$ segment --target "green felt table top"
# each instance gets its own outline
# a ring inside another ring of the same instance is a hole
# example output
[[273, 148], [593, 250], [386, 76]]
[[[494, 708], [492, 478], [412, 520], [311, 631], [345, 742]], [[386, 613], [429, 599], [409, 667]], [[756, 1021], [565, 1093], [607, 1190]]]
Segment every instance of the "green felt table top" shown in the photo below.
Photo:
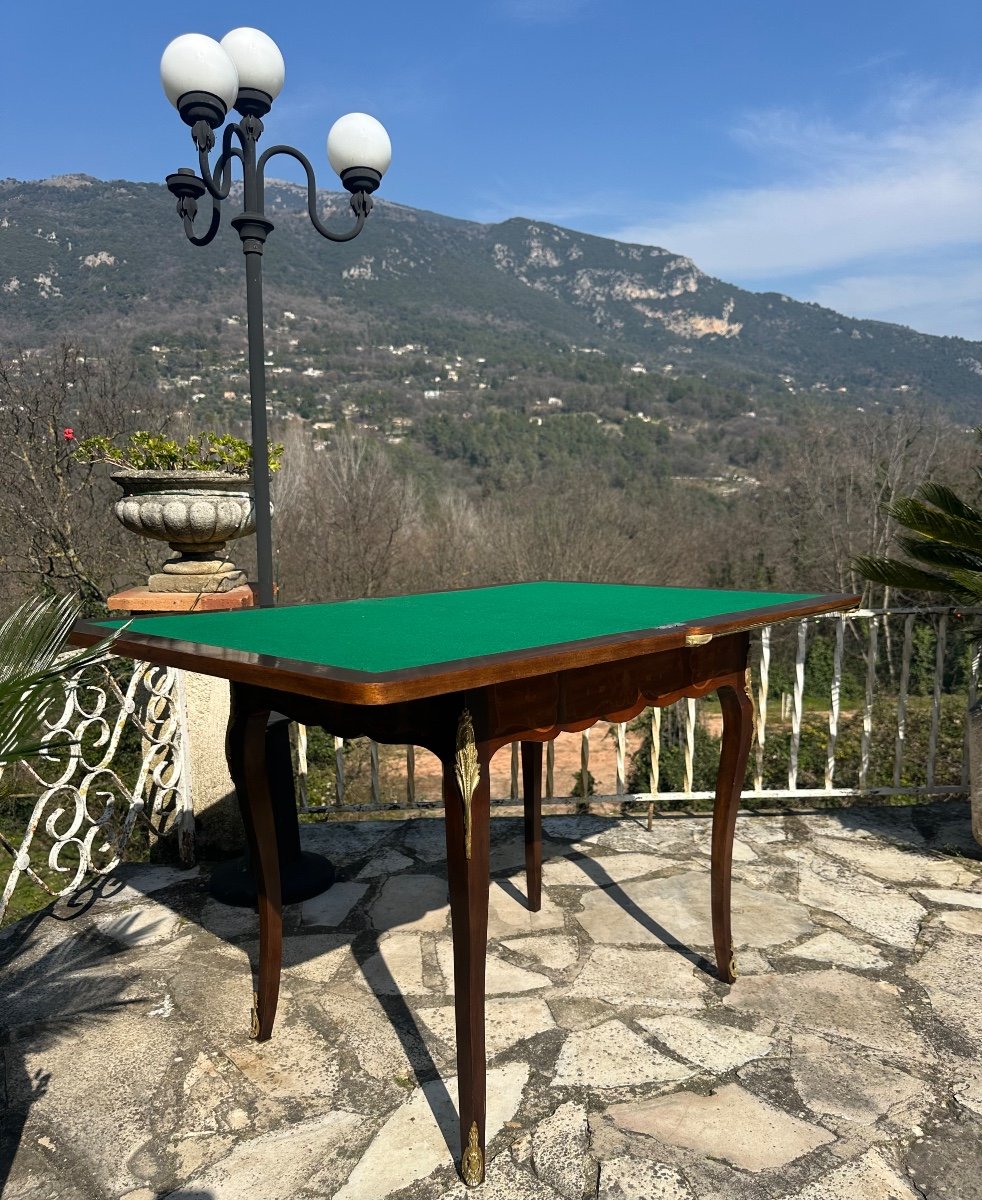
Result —
[[[330, 603], [136, 618], [130, 623], [128, 634], [164, 639], [376, 675], [673, 626], [730, 615], [747, 614], [747, 625], [762, 623], [759, 612], [818, 598], [814, 595], [578, 583], [544, 582]], [[103, 627], [117, 627], [121, 621], [101, 622]]]

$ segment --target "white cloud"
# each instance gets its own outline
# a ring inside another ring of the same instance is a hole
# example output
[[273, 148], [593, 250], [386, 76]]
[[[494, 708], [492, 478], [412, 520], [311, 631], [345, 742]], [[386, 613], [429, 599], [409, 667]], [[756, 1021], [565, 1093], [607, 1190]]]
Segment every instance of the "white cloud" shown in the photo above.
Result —
[[804, 284], [795, 294], [847, 315], [875, 315], [879, 319], [910, 326], [923, 332], [982, 340], [982, 261], [965, 261], [958, 252], [904, 268], [900, 263], [897, 270], [848, 274], [824, 282]]
[[[795, 295], [859, 314], [901, 321], [908, 311], [937, 331], [978, 337], [978, 328], [968, 335], [963, 328], [945, 327], [943, 311], [948, 301], [977, 308], [968, 294], [982, 274], [982, 92], [948, 97], [915, 79], [897, 87], [880, 112], [863, 114], [863, 127], [846, 129], [786, 112], [757, 114], [744, 120], [732, 136], [762, 163], [760, 173], [769, 182], [714, 193], [608, 233], [620, 240], [656, 244], [692, 257], [703, 270], [737, 283], [792, 291], [786, 281], [796, 278]], [[947, 259], [939, 269], [938, 254]]]

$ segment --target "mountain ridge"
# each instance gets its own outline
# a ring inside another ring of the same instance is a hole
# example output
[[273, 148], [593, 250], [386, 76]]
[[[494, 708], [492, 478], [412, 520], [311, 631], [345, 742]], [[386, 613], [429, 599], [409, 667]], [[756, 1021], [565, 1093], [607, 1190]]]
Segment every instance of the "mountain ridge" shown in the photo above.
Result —
[[[442, 351], [459, 344], [474, 353], [487, 346], [516, 354], [518, 347], [589, 348], [643, 365], [646, 370], [733, 381], [798, 393], [919, 400], [944, 406], [956, 419], [977, 420], [982, 406], [982, 342], [919, 333], [905, 326], [851, 317], [774, 292], [754, 293], [708, 275], [682, 252], [601, 238], [521, 216], [494, 223], [478, 223], [380, 199], [364, 233], [352, 243], [322, 248], [306, 217], [306, 187], [269, 179], [266, 210], [276, 224], [263, 262], [269, 306], [318, 318], [326, 330], [370, 330], [373, 342], [439, 341]], [[243, 312], [245, 300], [237, 237], [226, 223], [210, 248], [188, 246], [164, 185], [71, 174], [37, 181], [0, 180], [0, 326], [5, 342], [43, 343], [62, 335], [102, 332], [130, 340], [155, 331], [189, 337]], [[350, 220], [346, 193], [318, 192], [321, 215], [342, 230]], [[202, 201], [199, 225], [207, 222], [208, 204]]]

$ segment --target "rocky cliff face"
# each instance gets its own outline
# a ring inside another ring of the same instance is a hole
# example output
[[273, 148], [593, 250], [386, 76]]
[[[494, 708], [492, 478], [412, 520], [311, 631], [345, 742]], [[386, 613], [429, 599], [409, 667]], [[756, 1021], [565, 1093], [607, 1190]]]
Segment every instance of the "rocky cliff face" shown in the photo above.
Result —
[[517, 244], [494, 240], [491, 250], [496, 267], [526, 285], [587, 309], [597, 325], [612, 331], [626, 326], [621, 310], [625, 305], [649, 325], [655, 321], [683, 337], [701, 337], [711, 333], [734, 337], [740, 327], [729, 323], [733, 305], [719, 317], [689, 313], [672, 303], [679, 297], [696, 295], [701, 280], [708, 279], [688, 259], [658, 248], [622, 244], [590, 238], [556, 227], [526, 223]]

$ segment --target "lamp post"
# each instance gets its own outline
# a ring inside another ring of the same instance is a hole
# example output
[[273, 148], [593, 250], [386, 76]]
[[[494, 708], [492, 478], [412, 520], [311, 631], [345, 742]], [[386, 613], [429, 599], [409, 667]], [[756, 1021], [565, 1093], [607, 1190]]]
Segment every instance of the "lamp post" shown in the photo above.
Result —
[[[259, 596], [260, 606], [269, 607], [274, 604], [262, 291], [262, 256], [265, 242], [274, 225], [264, 212], [265, 167], [275, 155], [285, 155], [299, 162], [307, 177], [308, 213], [316, 231], [331, 242], [349, 241], [360, 233], [372, 208], [372, 198], [391, 159], [391, 144], [385, 129], [373, 116], [353, 112], [336, 120], [327, 137], [327, 156], [348, 192], [356, 223], [343, 234], [327, 229], [318, 216], [314, 170], [305, 155], [290, 146], [273, 145], [259, 155], [256, 147], [264, 129], [263, 120], [284, 83], [285, 67], [279, 48], [263, 31], [237, 27], [219, 41], [194, 32], [177, 37], [166, 48], [161, 60], [161, 78], [165, 93], [191, 131], [198, 154], [198, 170], [182, 168], [167, 177], [167, 187], [176, 198], [186, 237], [196, 247], [211, 243], [221, 223], [221, 206], [231, 190], [233, 161], [240, 161], [243, 181], [243, 210], [229, 221], [240, 237], [246, 262], [247, 323]], [[206, 231], [195, 232], [198, 202], [207, 195], [211, 200], [211, 217]], [[216, 145], [216, 130], [223, 126], [220, 151], [213, 168], [208, 157]], [[230, 107], [242, 117], [225, 125]]]
[[[198, 156], [198, 171], [185, 167], [167, 177], [167, 187], [175, 197], [186, 237], [195, 246], [209, 245], [220, 228], [222, 203], [230, 195], [233, 162], [242, 164], [243, 209], [229, 221], [240, 236], [246, 267], [247, 324], [259, 597], [261, 607], [273, 607], [274, 601], [262, 291], [262, 258], [265, 242], [274, 224], [264, 213], [265, 167], [274, 156], [285, 155], [299, 162], [306, 175], [308, 215], [316, 231], [331, 242], [349, 241], [360, 233], [372, 208], [372, 196], [391, 160], [391, 145], [384, 127], [368, 114], [352, 113], [338, 119], [327, 136], [327, 156], [350, 196], [356, 223], [344, 233], [333, 233], [318, 218], [315, 173], [307, 157], [291, 146], [273, 145], [259, 155], [257, 145], [264, 131], [263, 120], [284, 84], [285, 66], [278, 46], [263, 32], [250, 28], [236, 28], [219, 41], [196, 33], [179, 36], [164, 49], [160, 69], [165, 93], [191, 131]], [[285, 903], [295, 902], [319, 894], [333, 882], [334, 870], [324, 857], [301, 849], [286, 721], [272, 719], [266, 736]], [[248, 859], [223, 864], [211, 874], [211, 894], [230, 903], [255, 902], [255, 887]], [[195, 232], [198, 202], [207, 196], [212, 201], [208, 228]], [[220, 128], [220, 148], [213, 167], [209, 161]], [[224, 123], [233, 107], [241, 119]]]

